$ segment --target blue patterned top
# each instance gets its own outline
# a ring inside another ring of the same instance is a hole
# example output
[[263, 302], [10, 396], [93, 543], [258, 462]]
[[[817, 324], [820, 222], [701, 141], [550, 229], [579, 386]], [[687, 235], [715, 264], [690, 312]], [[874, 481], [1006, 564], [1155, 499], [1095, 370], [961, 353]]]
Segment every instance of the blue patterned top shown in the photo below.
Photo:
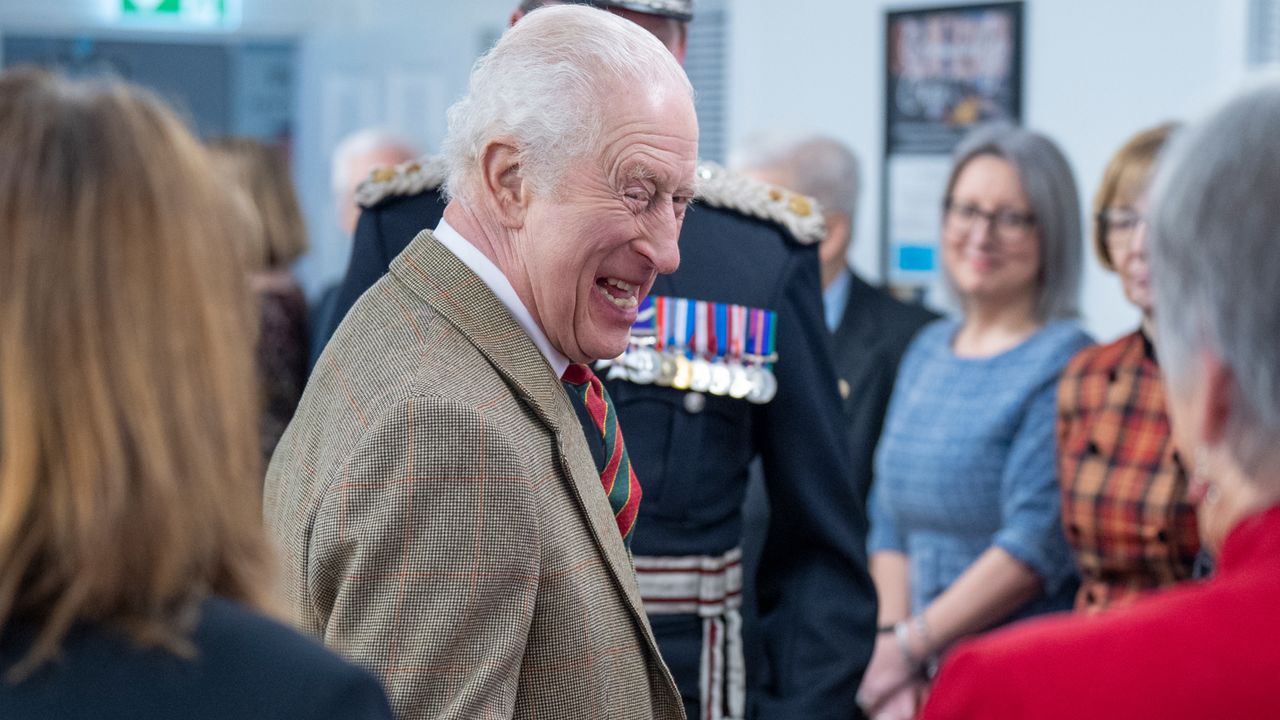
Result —
[[1075, 566], [1061, 527], [1059, 487], [1055, 467], [1055, 400], [1058, 377], [1070, 358], [1093, 340], [1072, 321], [1053, 321], [1013, 348], [989, 358], [956, 357], [950, 345], [960, 325], [946, 318], [930, 324], [917, 335], [902, 360], [877, 451], [870, 514], [869, 552], [896, 550], [909, 555], [912, 610], [919, 613], [989, 547], [996, 545], [1034, 570], [1044, 581], [1046, 594], [1015, 613], [1010, 619], [1071, 607], [1076, 584]]

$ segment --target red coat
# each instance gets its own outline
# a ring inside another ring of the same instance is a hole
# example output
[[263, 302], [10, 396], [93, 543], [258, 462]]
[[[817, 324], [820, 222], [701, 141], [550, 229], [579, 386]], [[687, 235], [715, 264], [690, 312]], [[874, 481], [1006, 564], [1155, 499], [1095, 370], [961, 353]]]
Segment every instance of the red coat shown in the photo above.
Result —
[[1280, 718], [1280, 512], [1279, 505], [1240, 522], [1227, 537], [1213, 580], [1179, 586], [1095, 617], [1061, 616], [1031, 621], [961, 645], [947, 658], [922, 715], [925, 720], [1032, 718], [1039, 720], [1095, 718]]

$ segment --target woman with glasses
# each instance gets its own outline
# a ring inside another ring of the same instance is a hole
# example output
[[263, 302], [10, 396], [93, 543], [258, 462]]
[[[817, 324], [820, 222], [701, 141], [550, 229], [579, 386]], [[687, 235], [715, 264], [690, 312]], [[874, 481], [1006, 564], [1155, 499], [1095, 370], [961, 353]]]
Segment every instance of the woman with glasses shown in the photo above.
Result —
[[1108, 164], [1096, 197], [1094, 247], [1103, 266], [1119, 274], [1125, 295], [1142, 313], [1140, 328], [1110, 344], [1087, 348], [1070, 360], [1059, 387], [1057, 432], [1059, 475], [1063, 490], [1063, 524], [1082, 576], [1075, 609], [1091, 613], [1133, 601], [1141, 592], [1168, 586], [1191, 577], [1199, 546], [1194, 509], [1187, 499], [1187, 476], [1173, 448], [1160, 373], [1153, 348], [1154, 330], [1144, 214], [1146, 190], [1153, 162], [1175, 126], [1163, 125], [1140, 132], [1122, 146]]
[[939, 320], [920, 332], [902, 361], [876, 457], [876, 477], [871, 503], [870, 563], [879, 594], [881, 631], [860, 692], [860, 705], [873, 718], [911, 718], [926, 669], [956, 639], [1015, 619], [1071, 606], [1076, 576], [1062, 531], [1054, 443], [1055, 397], [1060, 372], [1070, 357], [1092, 341], [1073, 321], [1081, 266], [1081, 234], [1076, 186], [1066, 160], [1054, 144], [1042, 135], [1006, 125], [975, 130], [957, 149], [943, 208], [941, 254], [947, 282], [960, 306], [960, 318]]

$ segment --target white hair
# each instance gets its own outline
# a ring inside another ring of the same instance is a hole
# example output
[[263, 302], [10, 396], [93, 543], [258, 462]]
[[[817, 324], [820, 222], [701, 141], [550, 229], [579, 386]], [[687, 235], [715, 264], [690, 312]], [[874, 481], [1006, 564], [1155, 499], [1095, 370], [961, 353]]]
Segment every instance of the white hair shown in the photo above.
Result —
[[1157, 168], [1150, 195], [1150, 235], [1152, 272], [1160, 363], [1172, 386], [1184, 386], [1196, 380], [1191, 371], [1197, 353], [1205, 350], [1220, 358], [1231, 370], [1236, 385], [1225, 440], [1243, 469], [1255, 473], [1280, 444], [1280, 203], [1276, 203], [1280, 180], [1280, 83], [1272, 83], [1237, 97], [1203, 121], [1175, 136]]
[[335, 195], [340, 195], [348, 190], [350, 164], [355, 158], [383, 148], [403, 150], [405, 154], [411, 157], [417, 154], [412, 144], [400, 135], [383, 128], [365, 128], [346, 135], [337, 143], [331, 155], [331, 186]]
[[641, 26], [607, 12], [574, 4], [540, 8], [522, 18], [473, 66], [467, 94], [448, 110], [448, 132], [442, 147], [449, 168], [444, 188], [448, 197], [466, 197], [480, 168], [479, 155], [492, 139], [512, 138], [519, 154], [521, 176], [538, 192], [553, 192], [570, 163], [597, 150], [608, 109], [605, 102], [611, 91], [628, 86], [680, 87], [692, 97], [693, 91], [686, 74], [666, 47]]
[[801, 135], [776, 132], [754, 134], [736, 147], [730, 156], [730, 166], [737, 170], [780, 171], [785, 173], [794, 181], [788, 189], [817, 199], [824, 209], [838, 211], [851, 218], [855, 218], [861, 185], [858, 157], [847, 145], [833, 138], [819, 135]]

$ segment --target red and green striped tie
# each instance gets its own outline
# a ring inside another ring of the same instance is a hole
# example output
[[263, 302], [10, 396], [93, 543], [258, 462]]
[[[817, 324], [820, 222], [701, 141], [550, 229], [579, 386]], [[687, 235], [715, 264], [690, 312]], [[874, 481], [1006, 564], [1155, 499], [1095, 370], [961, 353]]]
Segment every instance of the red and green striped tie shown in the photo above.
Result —
[[642, 495], [641, 487], [629, 459], [613, 403], [598, 377], [585, 364], [570, 364], [566, 370], [563, 379], [578, 395], [603, 439], [606, 460], [601, 475], [602, 486], [608, 498], [624, 543], [629, 546]]

